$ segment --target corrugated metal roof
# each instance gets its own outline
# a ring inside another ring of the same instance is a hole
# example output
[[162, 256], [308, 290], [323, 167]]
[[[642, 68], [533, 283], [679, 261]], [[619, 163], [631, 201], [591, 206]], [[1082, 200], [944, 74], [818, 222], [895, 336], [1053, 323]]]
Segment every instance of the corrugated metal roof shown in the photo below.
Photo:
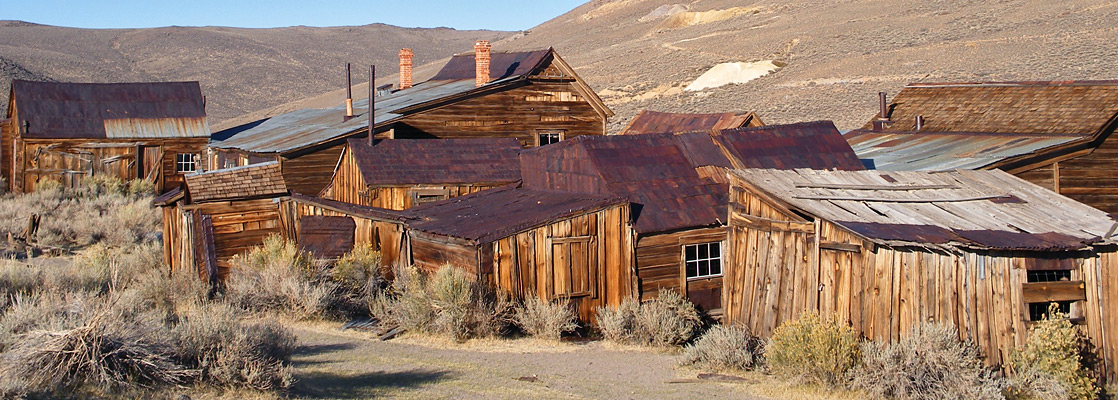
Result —
[[724, 224], [728, 190], [724, 179], [715, 179], [707, 169], [713, 167], [728, 168], [734, 165], [862, 169], [862, 165], [831, 122], [808, 123], [728, 130], [714, 133], [704, 132], [606, 136], [585, 136], [523, 152], [521, 156], [523, 179], [526, 187], [543, 188], [622, 196], [634, 203], [634, 228], [641, 233], [651, 233]]
[[[753, 112], [696, 114], [659, 112], [647, 110], [642, 110], [620, 134], [625, 135], [655, 133], [671, 133], [730, 129], [751, 126], [758, 126], [763, 125]], [[749, 123], [755, 121], [754, 125]]]
[[367, 185], [436, 184], [454, 184], [511, 183], [520, 180], [520, 172], [518, 155], [522, 148], [516, 138], [478, 138], [470, 139], [386, 140], [379, 140], [371, 147], [365, 139], [349, 139], [348, 146]]
[[879, 244], [897, 246], [955, 246], [971, 248], [1013, 250], [1075, 250], [1099, 242], [1115, 222], [1106, 213], [1039, 187], [999, 170], [935, 172], [900, 171], [884, 173], [879, 171], [845, 171], [744, 169], [732, 171], [732, 176], [743, 180], [793, 209], [839, 225]]
[[[924, 131], [939, 132], [968, 132], [1095, 136], [1118, 114], [1118, 81], [1055, 81], [1049, 82], [937, 83], [911, 84], [902, 89], [891, 102], [888, 131], [915, 131], [915, 116], [924, 116]], [[862, 129], [872, 129], [872, 121]]]
[[[259, 153], [280, 153], [304, 148], [333, 140], [364, 129], [367, 125], [368, 99], [354, 99], [354, 118], [345, 119], [345, 105], [324, 109], [302, 109], [275, 116], [248, 129], [237, 127], [215, 133], [214, 137], [223, 137], [226, 131], [240, 131], [227, 139], [210, 143], [214, 147], [240, 150]], [[436, 102], [475, 91], [488, 90], [495, 86], [510, 83], [530, 73], [537, 65], [528, 66], [534, 59], [537, 63], [551, 54], [550, 50], [527, 52], [494, 53], [491, 62], [491, 73], [497, 76], [489, 84], [478, 88], [474, 79], [473, 55], [469, 54], [470, 72], [467, 78], [447, 79], [460, 76], [458, 64], [467, 56], [456, 56], [444, 68], [443, 77], [416, 84], [412, 87], [375, 98], [374, 125], [378, 127], [392, 123], [411, 111], [413, 107]]]
[[408, 219], [407, 223], [410, 228], [424, 232], [470, 240], [480, 243], [488, 243], [525, 230], [549, 224], [559, 220], [594, 210], [625, 203], [623, 199], [599, 195], [519, 188], [512, 185], [422, 205], [402, 212]]
[[1063, 145], [1082, 139], [1078, 136], [1005, 134], [914, 132], [886, 132], [866, 130], [857, 130], [846, 133], [845, 137], [860, 159], [873, 159], [876, 170], [942, 171], [960, 169], [979, 169], [1006, 159], [1029, 154], [1055, 146]]
[[332, 209], [348, 215], [361, 217], [380, 221], [399, 222], [404, 220], [403, 212], [360, 205], [293, 193], [289, 197], [295, 202], [312, 205], [323, 208]]
[[21, 126], [26, 122], [30, 124], [30, 129], [20, 134], [27, 138], [151, 138], [206, 137], [210, 134], [199, 82], [101, 83], [69, 83], [14, 80], [12, 84], [12, 96], [17, 107]]

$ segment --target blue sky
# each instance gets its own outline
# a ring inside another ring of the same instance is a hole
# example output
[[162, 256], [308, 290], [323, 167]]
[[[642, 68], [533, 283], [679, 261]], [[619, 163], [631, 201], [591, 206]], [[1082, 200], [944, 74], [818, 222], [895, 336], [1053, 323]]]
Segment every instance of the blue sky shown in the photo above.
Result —
[[377, 0], [326, 1], [305, 0], [242, 1], [236, 0], [107, 0], [1, 0], [0, 5], [0, 20], [18, 20], [51, 25], [88, 28], [136, 28], [170, 26], [225, 26], [259, 28], [302, 25], [311, 26], [334, 26], [382, 23], [406, 27], [447, 27], [463, 29], [525, 30], [560, 15], [584, 3], [587, 0], [560, 0], [546, 1], [520, 0], [423, 0], [401, 1]]

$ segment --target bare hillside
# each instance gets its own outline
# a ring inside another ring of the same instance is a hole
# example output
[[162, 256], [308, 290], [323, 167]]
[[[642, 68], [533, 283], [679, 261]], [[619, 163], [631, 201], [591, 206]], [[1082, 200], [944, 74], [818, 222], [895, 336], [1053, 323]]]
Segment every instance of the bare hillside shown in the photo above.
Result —
[[0, 90], [4, 92], [0, 105], [6, 108], [8, 88], [12, 79], [25, 79], [90, 82], [152, 81], [157, 80], [199, 80], [207, 99], [207, 110], [213, 124], [252, 111], [299, 100], [344, 86], [344, 62], [355, 63], [355, 81], [364, 81], [368, 64], [396, 65], [397, 51], [403, 47], [416, 48], [416, 63], [426, 63], [468, 48], [478, 39], [496, 40], [510, 34], [496, 31], [461, 31], [445, 28], [426, 29], [398, 27], [380, 24], [330, 28], [296, 27], [265, 29], [251, 29], [216, 27], [174, 27], [143, 29], [78, 29], [33, 24], [19, 21], [0, 21]]

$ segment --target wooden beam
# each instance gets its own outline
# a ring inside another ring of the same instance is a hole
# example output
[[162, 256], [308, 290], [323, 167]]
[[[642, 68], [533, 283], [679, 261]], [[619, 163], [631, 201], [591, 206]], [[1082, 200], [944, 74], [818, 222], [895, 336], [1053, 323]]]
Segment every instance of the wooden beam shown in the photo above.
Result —
[[862, 246], [858, 244], [835, 242], [823, 241], [819, 243], [819, 248], [823, 249], [840, 251], [856, 253], [861, 253], [862, 249]]
[[892, 190], [899, 191], [913, 190], [934, 189], [960, 189], [957, 185], [940, 184], [928, 185], [876, 185], [854, 184], [830, 183], [797, 183], [794, 187], [801, 188], [814, 188], [837, 189], [866, 190], [883, 190], [888, 191]]
[[964, 202], [1005, 198], [1011, 197], [1008, 195], [995, 195], [955, 198], [904, 198], [896, 199], [867, 197], [845, 196], [820, 196], [794, 195], [792, 198], [808, 200], [852, 201], [880, 202], [887, 203], [935, 203]]
[[1057, 282], [1042, 282], [1026, 283], [1022, 284], [1022, 298], [1025, 303], [1033, 303], [1063, 301], [1078, 301], [1086, 299], [1085, 283], [1082, 281], [1061, 281]]

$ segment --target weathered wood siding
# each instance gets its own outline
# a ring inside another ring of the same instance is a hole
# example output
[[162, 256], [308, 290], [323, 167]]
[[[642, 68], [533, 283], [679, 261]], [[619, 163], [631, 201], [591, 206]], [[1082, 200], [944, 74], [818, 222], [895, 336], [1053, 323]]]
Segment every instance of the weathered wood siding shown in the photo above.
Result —
[[[16, 172], [19, 185], [16, 189], [26, 192], [33, 191], [36, 184], [43, 180], [54, 180], [66, 187], [78, 187], [85, 177], [107, 175], [126, 180], [141, 178], [151, 178], [159, 191], [179, 186], [183, 181], [183, 174], [176, 172], [176, 154], [201, 154], [206, 146], [207, 138], [177, 138], [171, 139], [121, 140], [99, 139], [20, 140], [18, 144], [22, 157], [16, 161]], [[145, 165], [141, 171], [136, 168], [137, 161]], [[143, 148], [144, 154], [137, 153]]]
[[921, 248], [876, 246], [827, 221], [807, 221], [796, 215], [782, 213], [738, 186], [731, 186], [730, 253], [723, 294], [727, 321], [744, 323], [760, 336], [768, 336], [782, 323], [809, 309], [848, 325], [867, 338], [895, 342], [923, 322], [947, 322], [959, 328], [960, 338], [976, 342], [989, 365], [1004, 364], [1014, 349], [1024, 345], [1030, 327], [1028, 301], [1033, 296], [1024, 290], [1044, 293], [1047, 285], [1027, 284], [1027, 270], [1071, 269], [1071, 285], [1082, 288], [1081, 303], [1072, 310], [1072, 318], [1083, 318], [1081, 327], [1110, 365], [1118, 345], [1113, 337], [1118, 325], [1105, 311], [1114, 306], [1118, 279], [1118, 255], [1112, 247], [1080, 252], [950, 252]]
[[537, 147], [537, 132], [548, 131], [562, 131], [564, 140], [583, 135], [604, 135], [606, 120], [577, 92], [573, 82], [549, 82], [535, 81], [526, 86], [500, 92], [488, 94], [443, 107], [415, 114], [404, 119], [401, 123], [413, 129], [396, 129], [396, 138], [432, 138], [510, 137], [519, 139], [523, 147]]
[[4, 181], [3, 183], [5, 191], [11, 191], [11, 187], [13, 180], [12, 174], [13, 164], [14, 137], [15, 132], [13, 120], [6, 123], [0, 123], [0, 177], [3, 177]]
[[313, 196], [319, 194], [330, 181], [344, 146], [344, 142], [329, 147], [298, 155], [285, 155], [280, 158], [281, 168], [287, 187], [293, 192]]
[[[637, 273], [640, 284], [640, 299], [645, 300], [656, 298], [660, 289], [674, 290], [689, 297], [706, 311], [715, 311], [721, 308], [722, 276], [687, 280], [683, 251], [684, 245], [714, 242], [720, 242], [725, 250], [727, 230], [723, 226], [715, 228], [704, 228], [638, 237], [635, 252]], [[723, 273], [731, 266], [723, 259]], [[730, 255], [724, 250], [723, 255]]]
[[[328, 216], [347, 216], [352, 217], [355, 223], [354, 241], [355, 245], [368, 244], [381, 253], [381, 266], [383, 271], [388, 271], [395, 264], [408, 264], [404, 227], [397, 223], [371, 219], [321, 207], [315, 205], [285, 200], [284, 205], [286, 219], [293, 220], [303, 216], [313, 215]], [[299, 237], [299, 232], [292, 233], [292, 237]], [[296, 224], [293, 229], [298, 229]]]
[[474, 193], [505, 184], [464, 184], [379, 186], [369, 187], [365, 182], [350, 152], [343, 151], [340, 162], [329, 184], [324, 188], [320, 194], [323, 198], [355, 204], [394, 210], [404, 210], [416, 206], [415, 197], [416, 190], [426, 193], [437, 192], [444, 193], [449, 198]]

